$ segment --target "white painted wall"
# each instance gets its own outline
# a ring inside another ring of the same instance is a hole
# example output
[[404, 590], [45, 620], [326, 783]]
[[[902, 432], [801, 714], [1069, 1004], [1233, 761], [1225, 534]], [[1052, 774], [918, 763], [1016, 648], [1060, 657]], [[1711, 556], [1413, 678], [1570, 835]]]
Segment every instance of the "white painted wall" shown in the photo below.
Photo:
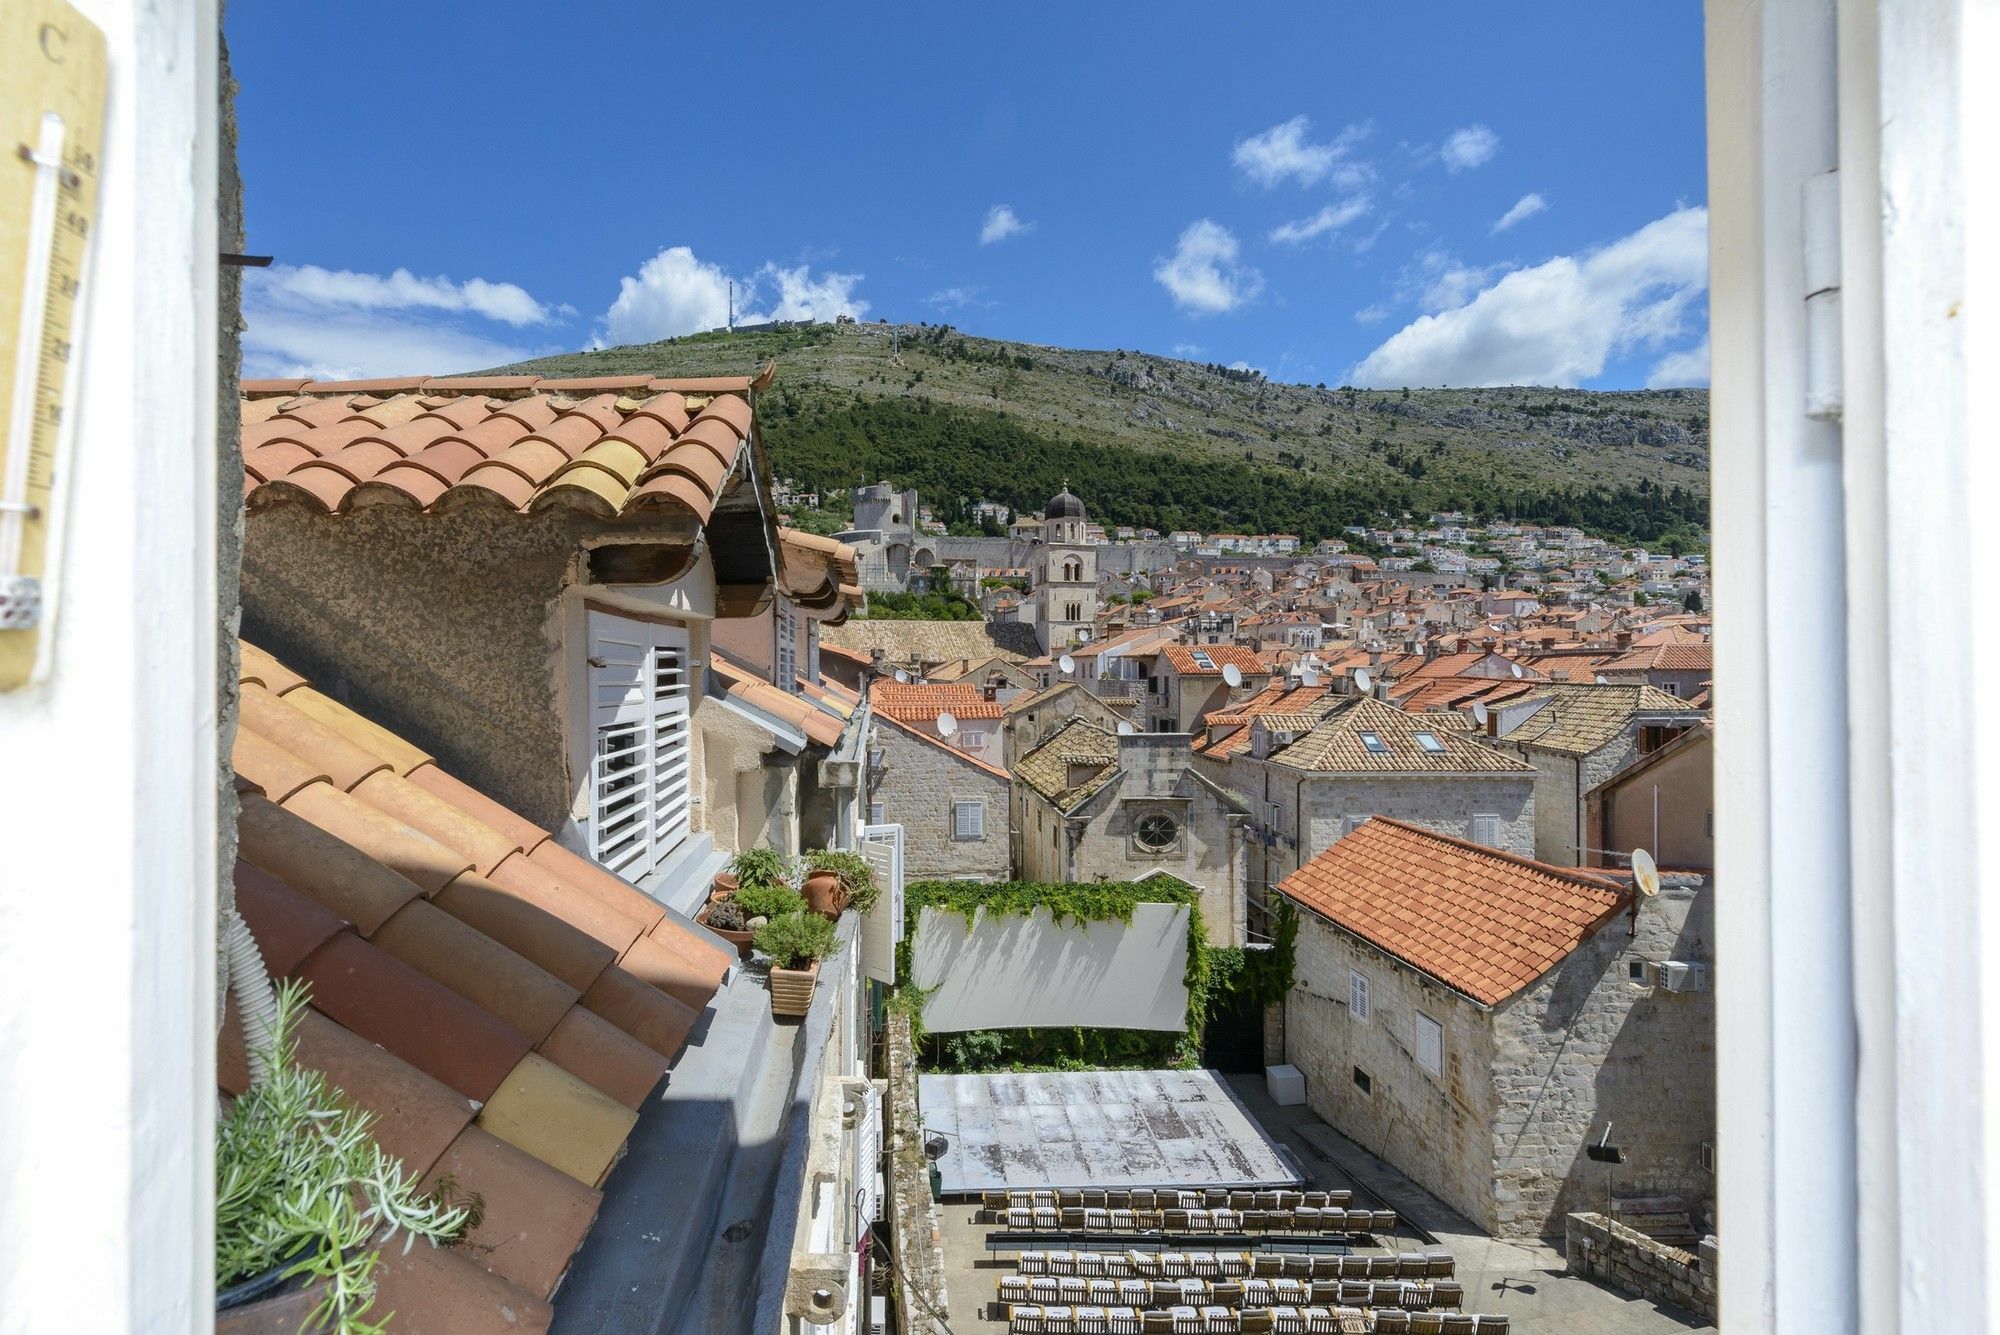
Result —
[[90, 274], [62, 607], [50, 680], [0, 699], [0, 1180], [0, 1331], [174, 1331], [208, 1329], [211, 1295], [217, 833], [216, 596], [217, 12], [208, 0], [74, 0], [106, 34], [112, 80], [94, 268]]
[[928, 907], [920, 913], [911, 969], [917, 986], [931, 992], [924, 1004], [923, 1028], [933, 1033], [974, 1029], [1061, 1026], [1178, 1031], [1185, 1027], [1188, 914], [1183, 905], [1139, 904], [1129, 926], [1116, 920], [1057, 924], [1047, 908], [1025, 915], [994, 918], [983, 914], [972, 924], [958, 914]]

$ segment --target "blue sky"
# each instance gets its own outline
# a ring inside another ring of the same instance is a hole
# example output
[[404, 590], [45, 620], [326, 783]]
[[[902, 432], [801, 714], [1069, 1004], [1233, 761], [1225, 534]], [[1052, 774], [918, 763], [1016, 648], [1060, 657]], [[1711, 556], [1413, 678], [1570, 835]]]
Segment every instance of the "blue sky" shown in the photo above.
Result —
[[553, 350], [657, 338], [719, 325], [730, 277], [741, 316], [942, 320], [973, 333], [1064, 346], [1135, 349], [1260, 368], [1275, 379], [1333, 384], [1697, 384], [1706, 382], [1705, 188], [1699, 4], [1075, 4], [689, 7], [663, 4], [298, 5], [290, 0], [233, 0], [229, 13], [251, 249], [279, 259], [250, 280], [246, 366], [251, 374], [446, 373]]

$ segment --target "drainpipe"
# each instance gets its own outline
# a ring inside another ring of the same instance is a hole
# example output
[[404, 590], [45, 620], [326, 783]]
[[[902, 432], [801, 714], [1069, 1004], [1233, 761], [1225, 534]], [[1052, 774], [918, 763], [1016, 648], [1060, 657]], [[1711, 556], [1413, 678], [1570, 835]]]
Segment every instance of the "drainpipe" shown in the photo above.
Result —
[[226, 971], [225, 988], [235, 993], [243, 1029], [252, 1088], [263, 1084], [273, 1072], [268, 1057], [277, 1036], [277, 1001], [256, 941], [241, 913], [232, 906], [227, 911], [222, 923]]

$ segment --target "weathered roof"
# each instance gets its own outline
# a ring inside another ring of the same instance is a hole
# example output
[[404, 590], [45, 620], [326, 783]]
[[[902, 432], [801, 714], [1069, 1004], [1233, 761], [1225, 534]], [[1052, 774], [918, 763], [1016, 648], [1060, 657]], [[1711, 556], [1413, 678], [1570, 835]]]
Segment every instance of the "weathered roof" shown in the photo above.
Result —
[[[273, 975], [308, 981], [312, 1000], [298, 1035], [298, 1057], [378, 1120], [377, 1139], [427, 1186], [448, 1172], [484, 1200], [484, 1219], [464, 1247], [384, 1253], [377, 1311], [394, 1311], [413, 1328], [542, 1330], [552, 1319], [548, 1300], [595, 1219], [601, 1185], [623, 1152], [626, 1138], [730, 966], [732, 958], [639, 890], [439, 768], [426, 753], [318, 691], [266, 653], [242, 645], [241, 712], [234, 753], [241, 805], [235, 898]], [[232, 1014], [218, 1042], [218, 1086], [234, 1095], [248, 1087], [242, 1033]]]
[[1174, 670], [1181, 675], [1220, 676], [1226, 666], [1235, 665], [1245, 676], [1267, 674], [1271, 669], [1254, 650], [1242, 645], [1187, 645], [1172, 643], [1162, 646], [1160, 651]]
[[[1317, 773], [1533, 773], [1532, 766], [1478, 742], [1462, 728], [1442, 728], [1426, 716], [1410, 714], [1369, 697], [1361, 697], [1348, 708], [1326, 718], [1304, 736], [1270, 754], [1273, 763]], [[1430, 735], [1439, 745], [1435, 749], [1424, 745], [1418, 734]]]
[[1713, 667], [1712, 645], [1706, 642], [1692, 643], [1669, 642], [1637, 648], [1602, 665], [1601, 670], [1607, 673], [1641, 671], [1680, 671], [1711, 672]]
[[711, 655], [710, 665], [719, 682], [724, 684], [726, 696], [740, 704], [798, 728], [812, 743], [830, 748], [838, 744], [844, 731], [845, 715], [817, 699], [783, 690], [754, 670], [716, 653]]
[[996, 700], [987, 700], [981, 688], [965, 682], [933, 683], [903, 683], [888, 679], [877, 679], [870, 687], [870, 704], [878, 715], [912, 723], [934, 723], [942, 713], [951, 713], [955, 719], [1000, 719], [1004, 708]]
[[1605, 878], [1550, 865], [1377, 816], [1340, 839], [1276, 886], [1289, 899], [1482, 1005], [1493, 1007], [1522, 991], [1563, 960], [1629, 903], [1629, 892]]
[[1027, 656], [1007, 649], [987, 623], [974, 621], [954, 622], [907, 619], [850, 620], [842, 626], [827, 628], [822, 641], [865, 656], [881, 648], [891, 661], [932, 663], [993, 656], [1019, 663]]
[[[1013, 774], [1066, 814], [1093, 795], [1116, 770], [1119, 743], [1114, 735], [1081, 718], [1072, 718], [1041, 744], [1018, 759]], [[1072, 767], [1089, 766], [1089, 771], [1072, 778]]]
[[1700, 712], [1687, 702], [1647, 684], [1570, 684], [1550, 684], [1539, 690], [1506, 702], [1507, 711], [1536, 706], [1533, 713], [1500, 740], [1570, 754], [1589, 754], [1605, 746], [1622, 733], [1636, 712]]
[[975, 770], [1004, 781], [1009, 778], [1007, 772], [963, 750], [943, 739], [921, 730], [892, 716], [878, 713], [877, 718], [901, 734], [943, 751], [956, 760]]
[[706, 524], [730, 477], [737, 472], [754, 421], [747, 380], [663, 380], [645, 376], [554, 380], [518, 376], [347, 381], [245, 381], [241, 403], [246, 503], [253, 510], [291, 503], [337, 514], [379, 504], [426, 512], [481, 505], [525, 513], [561, 506], [608, 519], [683, 512]]

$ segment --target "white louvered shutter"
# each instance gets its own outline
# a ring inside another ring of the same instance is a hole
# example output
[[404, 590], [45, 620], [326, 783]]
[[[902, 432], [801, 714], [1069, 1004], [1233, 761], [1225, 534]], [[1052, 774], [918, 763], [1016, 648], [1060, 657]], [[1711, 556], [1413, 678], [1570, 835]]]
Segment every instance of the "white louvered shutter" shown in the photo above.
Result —
[[588, 703], [592, 740], [589, 813], [590, 850], [594, 859], [630, 880], [637, 880], [688, 833], [691, 798], [689, 691], [689, 647], [686, 632], [680, 628], [628, 620], [593, 610], [588, 615]]
[[1349, 1006], [1351, 1018], [1360, 1021], [1368, 1021], [1370, 1014], [1369, 982], [1367, 978], [1357, 971], [1350, 970], [1349, 989], [1350, 987]]
[[961, 801], [954, 803], [955, 837], [959, 840], [983, 840], [983, 803], [976, 801]]
[[1500, 820], [1497, 814], [1475, 814], [1472, 820], [1472, 828], [1473, 842], [1492, 847], [1499, 847], [1501, 842], [1500, 829]]
[[876, 903], [864, 917], [861, 936], [861, 963], [863, 974], [892, 987], [896, 981], [896, 945], [904, 935], [903, 850], [903, 826], [875, 824], [863, 828], [859, 852], [874, 872], [879, 891]]
[[1422, 1069], [1434, 1076], [1442, 1073], [1442, 1028], [1440, 1023], [1419, 1011], [1416, 1015], [1416, 1060]]

